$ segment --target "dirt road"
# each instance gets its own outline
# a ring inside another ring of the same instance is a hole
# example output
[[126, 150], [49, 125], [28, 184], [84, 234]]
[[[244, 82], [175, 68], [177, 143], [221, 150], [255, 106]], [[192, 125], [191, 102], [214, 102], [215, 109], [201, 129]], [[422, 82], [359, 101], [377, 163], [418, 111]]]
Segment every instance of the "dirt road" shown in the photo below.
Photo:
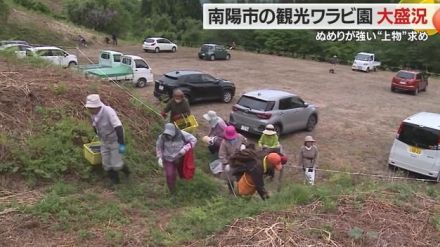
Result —
[[[344, 169], [374, 173], [388, 173], [387, 160], [390, 148], [400, 121], [410, 115], [421, 111], [440, 112], [439, 102], [440, 88], [440, 80], [431, 78], [427, 92], [423, 92], [416, 96], [398, 93], [391, 93], [390, 88], [390, 82], [394, 72], [373, 72], [369, 73], [353, 72], [349, 66], [337, 66], [335, 74], [328, 74], [329, 64], [269, 55], [256, 54], [238, 51], [232, 51], [232, 59], [228, 61], [202, 61], [197, 58], [197, 49], [189, 48], [180, 48], [177, 53], [144, 53], [139, 45], [128, 47], [118, 47], [122, 52], [141, 56], [146, 59], [153, 69], [155, 75], [160, 75], [170, 70], [183, 69], [195, 69], [207, 72], [217, 77], [228, 79], [236, 83], [237, 91], [235, 102], [242, 93], [250, 90], [266, 88], [285, 90], [299, 95], [305, 100], [318, 106], [320, 111], [319, 122], [315, 130], [311, 134], [316, 138], [320, 151], [319, 165], [323, 168]], [[200, 123], [204, 125], [200, 132], [201, 135], [206, 126], [201, 116], [208, 110], [216, 110], [223, 118], [228, 119], [232, 104], [210, 103], [194, 105], [193, 110]], [[305, 136], [311, 133], [299, 132], [282, 137], [282, 142], [292, 162], [296, 164], [296, 154]], [[153, 86], [151, 85], [143, 89], [138, 89], [140, 94], [149, 101], [157, 103], [153, 96]], [[90, 48], [83, 52], [96, 60], [99, 50]]]

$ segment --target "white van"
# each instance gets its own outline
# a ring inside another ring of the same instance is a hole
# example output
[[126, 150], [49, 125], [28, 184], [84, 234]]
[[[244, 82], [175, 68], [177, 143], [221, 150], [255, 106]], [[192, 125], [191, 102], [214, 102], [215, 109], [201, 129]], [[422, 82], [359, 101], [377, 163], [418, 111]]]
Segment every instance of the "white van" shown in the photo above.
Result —
[[440, 183], [440, 114], [424, 112], [420, 112], [402, 121], [390, 152], [388, 164], [437, 179]]

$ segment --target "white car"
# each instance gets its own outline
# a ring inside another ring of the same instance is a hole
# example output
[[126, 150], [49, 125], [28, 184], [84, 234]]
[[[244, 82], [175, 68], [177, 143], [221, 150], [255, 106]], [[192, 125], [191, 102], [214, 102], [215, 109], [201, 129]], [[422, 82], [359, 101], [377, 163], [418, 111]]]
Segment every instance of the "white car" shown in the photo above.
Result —
[[32, 48], [32, 46], [24, 44], [8, 44], [6, 45], [0, 46], [0, 50], [7, 51], [14, 51], [18, 58], [22, 58], [26, 57], [26, 50], [30, 48]]
[[359, 52], [355, 57], [354, 61], [352, 65], [352, 69], [353, 71], [357, 70], [366, 72], [375, 71], [376, 71], [376, 68], [380, 66], [382, 62], [377, 61], [377, 57], [372, 53]]
[[421, 112], [404, 119], [399, 128], [390, 152], [388, 163], [389, 165], [401, 168], [437, 179], [440, 183], [440, 114], [437, 113]]
[[76, 56], [68, 53], [60, 48], [56, 47], [52, 47], [46, 46], [48, 47], [36, 47], [28, 49], [27, 48], [26, 55], [29, 56], [37, 56], [43, 59], [56, 65], [58, 65], [64, 67], [64, 68], [71, 67], [78, 65], [78, 61]]
[[146, 38], [142, 46], [145, 52], [152, 51], [158, 53], [162, 51], [167, 51], [176, 52], [177, 50], [177, 45], [173, 43], [167, 39], [158, 37], [154, 38]]

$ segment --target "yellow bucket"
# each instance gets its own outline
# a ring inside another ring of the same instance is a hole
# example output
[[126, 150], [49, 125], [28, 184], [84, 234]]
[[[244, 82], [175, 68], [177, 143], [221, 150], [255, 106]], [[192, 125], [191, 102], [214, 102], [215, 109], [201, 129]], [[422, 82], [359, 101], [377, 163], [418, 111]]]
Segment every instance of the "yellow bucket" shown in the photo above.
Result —
[[101, 146], [101, 142], [98, 141], [96, 142], [87, 143], [83, 145], [84, 155], [85, 159], [92, 165], [97, 165], [101, 164], [102, 160], [101, 158], [101, 154], [99, 150]]
[[196, 130], [198, 127], [198, 123], [194, 115], [190, 115], [186, 117], [184, 117], [179, 119], [174, 122], [178, 129], [194, 134]]

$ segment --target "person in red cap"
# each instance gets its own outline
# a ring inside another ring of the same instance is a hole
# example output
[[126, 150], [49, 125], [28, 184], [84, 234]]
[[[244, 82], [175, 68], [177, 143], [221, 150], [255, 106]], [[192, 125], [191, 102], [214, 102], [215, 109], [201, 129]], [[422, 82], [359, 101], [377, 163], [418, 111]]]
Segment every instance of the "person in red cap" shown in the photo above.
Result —
[[233, 172], [233, 175], [238, 178], [237, 185], [238, 194], [244, 196], [252, 196], [256, 191], [263, 200], [269, 198], [268, 192], [266, 190], [264, 184], [264, 177], [268, 176], [273, 178], [276, 170], [281, 172], [283, 168], [283, 162], [287, 162], [287, 159], [277, 153], [270, 153], [266, 155], [265, 154], [257, 153], [253, 148], [247, 148], [238, 152], [230, 158], [231, 167]]

